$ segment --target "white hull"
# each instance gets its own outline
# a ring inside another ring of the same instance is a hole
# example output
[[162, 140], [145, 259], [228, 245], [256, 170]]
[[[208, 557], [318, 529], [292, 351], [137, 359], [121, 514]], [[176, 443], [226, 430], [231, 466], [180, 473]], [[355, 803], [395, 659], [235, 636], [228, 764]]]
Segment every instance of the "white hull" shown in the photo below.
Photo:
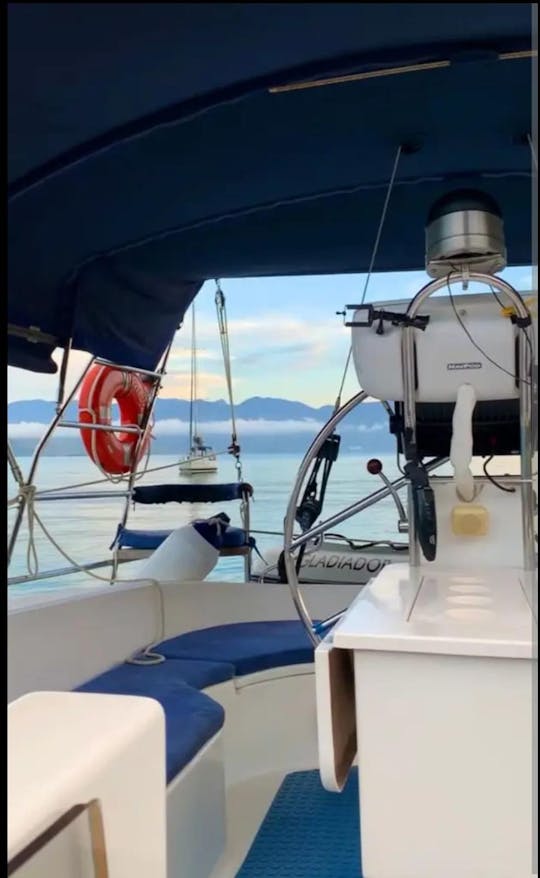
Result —
[[[408, 562], [408, 549], [405, 544], [395, 544], [395, 548], [387, 544], [358, 546], [354, 547], [344, 542], [332, 540], [324, 540], [316, 550], [305, 553], [298, 577], [300, 583], [352, 584], [364, 585], [375, 576], [389, 563]], [[259, 558], [253, 559], [252, 578], [257, 581], [262, 578], [269, 582], [279, 581], [277, 566], [282, 546], [261, 550], [265, 563]]]
[[210, 456], [208, 457], [190, 457], [180, 463], [179, 468], [180, 473], [187, 474], [218, 472], [218, 468], [217, 461], [215, 456]]

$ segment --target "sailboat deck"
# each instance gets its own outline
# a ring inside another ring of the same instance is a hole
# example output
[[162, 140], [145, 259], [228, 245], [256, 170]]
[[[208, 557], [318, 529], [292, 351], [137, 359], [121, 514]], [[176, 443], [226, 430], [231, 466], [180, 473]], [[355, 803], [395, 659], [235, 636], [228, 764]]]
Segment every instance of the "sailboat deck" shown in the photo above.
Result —
[[359, 838], [358, 793], [358, 778], [356, 772], [352, 774], [342, 794], [337, 796], [323, 789], [317, 770], [290, 773], [283, 781], [266, 815], [236, 878], [320, 878], [328, 878], [329, 874], [341, 878], [362, 878]]

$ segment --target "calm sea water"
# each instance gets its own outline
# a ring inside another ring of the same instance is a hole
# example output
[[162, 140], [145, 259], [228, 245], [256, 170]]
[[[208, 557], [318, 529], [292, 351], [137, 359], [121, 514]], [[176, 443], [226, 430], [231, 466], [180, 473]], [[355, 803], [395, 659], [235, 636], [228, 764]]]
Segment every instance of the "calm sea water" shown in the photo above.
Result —
[[[124, 500], [113, 495], [123, 487], [107, 483], [80, 490], [106, 490], [111, 496], [105, 499], [40, 502], [37, 507], [40, 516], [60, 546], [78, 563], [108, 559], [111, 554], [109, 550], [123, 511]], [[243, 457], [243, 478], [254, 486], [254, 497], [251, 506], [252, 530], [281, 531], [288, 501], [302, 455], [252, 454]], [[333, 468], [322, 517], [328, 517], [381, 486], [380, 479], [367, 474], [365, 467], [367, 457], [342, 454]], [[180, 526], [196, 518], [204, 518], [223, 510], [229, 515], [233, 524], [240, 525], [239, 502], [216, 505], [176, 504], [136, 507], [130, 511], [128, 525], [138, 529], [168, 529]], [[88, 458], [74, 457], [43, 457], [36, 478], [37, 489], [42, 490], [100, 479], [100, 473]], [[397, 514], [392, 500], [385, 500], [334, 529], [351, 537], [400, 539], [396, 529]], [[12, 587], [16, 592], [50, 590], [78, 584], [82, 587], [98, 584], [85, 573]], [[36, 525], [36, 543], [41, 571], [65, 567], [68, 563], [46, 539]], [[242, 558], [221, 559], [209, 578], [231, 580], [243, 578]], [[9, 573], [13, 576], [26, 573], [26, 554], [28, 542], [28, 532], [26, 521], [21, 531]], [[176, 483], [187, 480], [174, 467], [160, 472], [146, 474], [140, 484]], [[202, 477], [207, 481], [230, 482], [235, 481], [235, 470], [231, 458], [222, 457], [219, 474]], [[280, 536], [256, 534], [257, 543], [264, 556], [264, 548], [279, 545]], [[175, 464], [175, 458], [170, 456], [152, 456], [150, 468]], [[397, 475], [395, 460], [383, 456], [384, 470], [391, 479]], [[8, 489], [10, 498], [16, 492], [15, 484], [8, 471]], [[130, 564], [121, 566], [120, 577], [128, 580]], [[25, 475], [30, 463], [29, 459], [21, 458], [20, 463]], [[9, 525], [14, 519], [13, 508], [9, 513]], [[105, 567], [98, 574], [106, 576], [108, 571]]]

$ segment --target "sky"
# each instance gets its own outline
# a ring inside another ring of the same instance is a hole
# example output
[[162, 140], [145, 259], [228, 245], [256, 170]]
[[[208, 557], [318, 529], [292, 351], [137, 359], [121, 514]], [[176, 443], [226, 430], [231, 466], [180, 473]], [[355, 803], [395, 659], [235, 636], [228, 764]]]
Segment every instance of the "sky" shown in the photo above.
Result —
[[[350, 345], [350, 329], [344, 328], [342, 316], [335, 315], [347, 304], [356, 304], [361, 300], [366, 278], [362, 275], [240, 279], [224, 280], [222, 286], [227, 308], [235, 403], [254, 396], [276, 397], [301, 401], [316, 407], [335, 402]], [[198, 386], [198, 398], [208, 400], [227, 399], [227, 392], [214, 302], [215, 284], [207, 281], [196, 299]], [[161, 397], [189, 398], [190, 372], [191, 321], [188, 313], [184, 327], [176, 334]], [[411, 299], [427, 280], [426, 273], [419, 271], [399, 274], [372, 274], [365, 302]], [[27, 399], [56, 399], [58, 375], [40, 375], [9, 367], [8, 372], [8, 401]], [[531, 268], [512, 268], [500, 274], [520, 291], [529, 291], [532, 287]], [[67, 381], [75, 379], [88, 359], [88, 354], [72, 352]], [[352, 366], [344, 388], [344, 400], [359, 390]], [[56, 351], [53, 358], [59, 363], [62, 352]]]

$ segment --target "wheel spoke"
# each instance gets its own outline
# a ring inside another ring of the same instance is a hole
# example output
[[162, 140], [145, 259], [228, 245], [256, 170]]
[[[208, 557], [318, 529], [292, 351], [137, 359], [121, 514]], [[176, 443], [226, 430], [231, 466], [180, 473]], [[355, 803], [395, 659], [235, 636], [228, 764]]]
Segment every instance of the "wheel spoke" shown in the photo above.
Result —
[[316, 635], [322, 636], [340, 620], [344, 616], [346, 609], [337, 613], [318, 623], [313, 625], [313, 630]]
[[[346, 415], [367, 398], [367, 394], [363, 391], [354, 396], [337, 411], [324, 426], [312, 443], [305, 456], [300, 466], [289, 502], [284, 524], [284, 546], [283, 559], [288, 583], [296, 610], [313, 644], [317, 646], [321, 639], [314, 629], [314, 624], [299, 588], [296, 566], [296, 560], [293, 556], [292, 544], [296, 512], [299, 496], [312, 461], [315, 457], [328, 437], [332, 434], [338, 424]], [[308, 541], [303, 539], [301, 545]]]
[[[295, 517], [300, 494], [312, 463], [325, 442], [334, 431], [341, 420], [368, 397], [365, 392], [360, 392], [341, 407], [324, 426], [312, 443], [301, 463], [288, 505], [284, 523], [284, 539], [283, 560], [287, 581], [296, 610], [313, 644], [317, 646], [323, 636], [341, 617], [345, 611], [336, 614], [319, 623], [314, 623], [300, 590], [298, 579], [298, 551], [339, 524], [394, 493], [408, 483], [408, 478], [402, 476], [345, 508], [340, 512], [312, 527], [296, 538], [294, 537]], [[442, 465], [448, 458], [432, 460], [425, 469], [429, 471]]]

